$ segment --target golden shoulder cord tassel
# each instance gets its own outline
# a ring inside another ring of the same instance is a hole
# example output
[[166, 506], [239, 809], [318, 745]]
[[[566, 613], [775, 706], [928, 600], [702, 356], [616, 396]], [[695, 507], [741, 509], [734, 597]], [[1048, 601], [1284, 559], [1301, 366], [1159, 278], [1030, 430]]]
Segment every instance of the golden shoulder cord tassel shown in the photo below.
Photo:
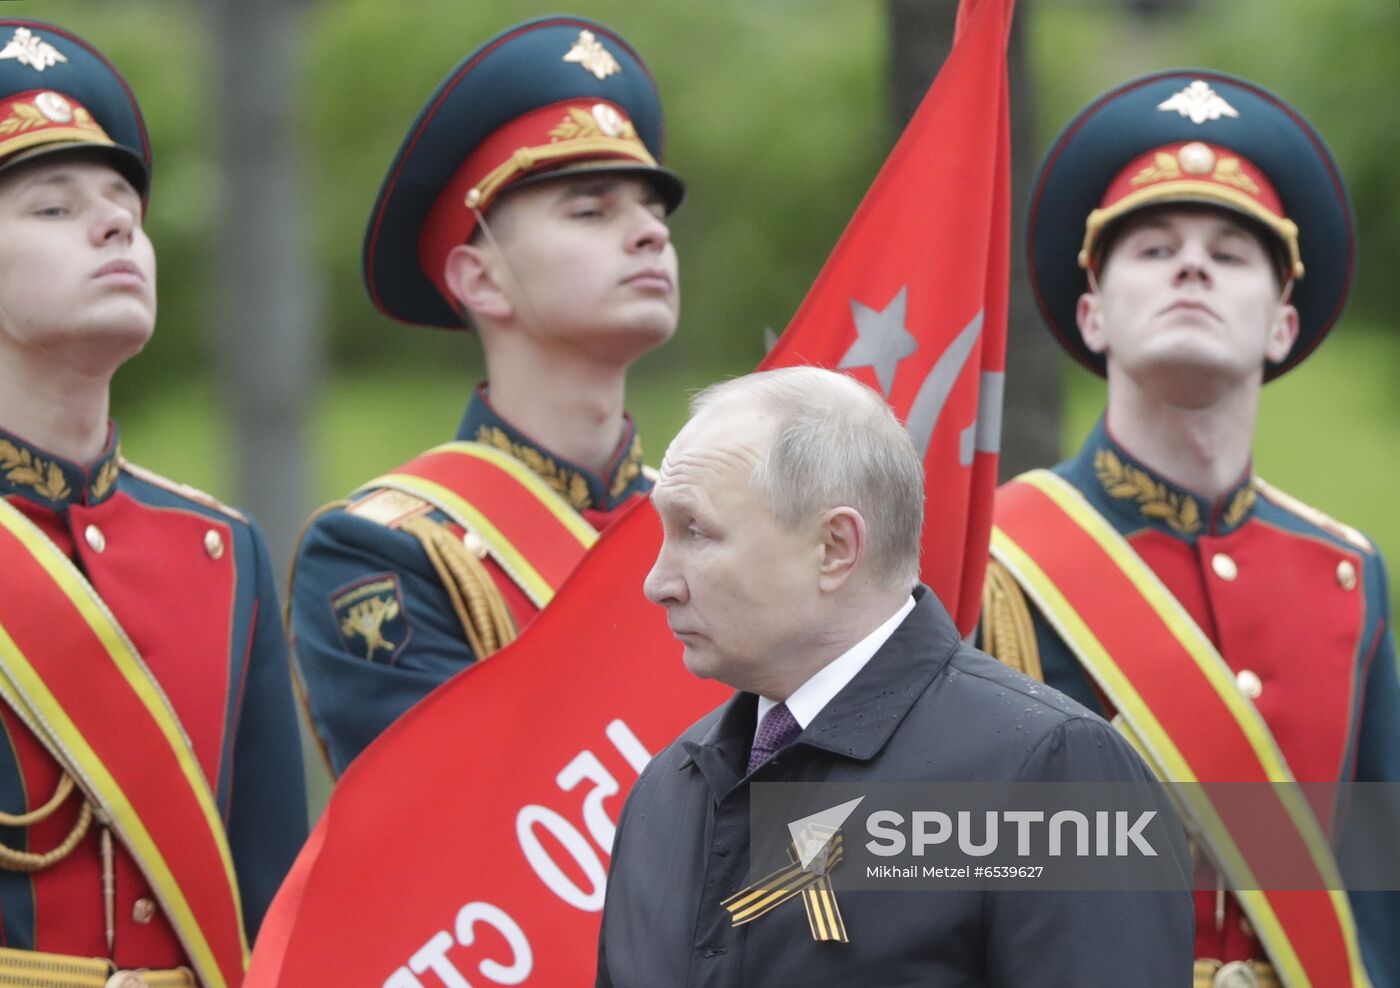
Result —
[[[0, 869], [30, 873], [40, 871], [66, 858], [83, 838], [93, 820], [93, 808], [84, 798], [73, 827], [56, 848], [44, 853], [22, 851], [0, 844]], [[55, 792], [45, 805], [27, 813], [17, 815], [0, 812], [0, 825], [11, 827], [27, 827], [48, 819], [67, 799], [75, 787], [72, 777], [65, 773], [60, 779]]]

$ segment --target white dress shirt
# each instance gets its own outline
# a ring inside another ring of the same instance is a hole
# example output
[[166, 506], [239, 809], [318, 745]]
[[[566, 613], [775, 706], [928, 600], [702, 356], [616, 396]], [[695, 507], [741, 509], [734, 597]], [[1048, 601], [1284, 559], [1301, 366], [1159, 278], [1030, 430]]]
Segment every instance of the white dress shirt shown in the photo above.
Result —
[[[790, 713], [804, 730], [819, 713], [860, 671], [894, 632], [916, 604], [911, 595], [893, 615], [868, 635], [817, 672], [797, 688], [785, 701]], [[755, 732], [769, 711], [780, 702], [760, 695], [758, 699]]]

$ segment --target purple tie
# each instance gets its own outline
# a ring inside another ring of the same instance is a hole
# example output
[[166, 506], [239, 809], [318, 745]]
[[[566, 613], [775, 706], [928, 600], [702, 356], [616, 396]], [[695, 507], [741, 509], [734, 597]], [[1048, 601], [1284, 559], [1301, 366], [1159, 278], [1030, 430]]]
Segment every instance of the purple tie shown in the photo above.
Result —
[[751, 773], [775, 754], [793, 742], [801, 732], [802, 728], [784, 703], [779, 703], [768, 711], [757, 731], [747, 765], [747, 773]]

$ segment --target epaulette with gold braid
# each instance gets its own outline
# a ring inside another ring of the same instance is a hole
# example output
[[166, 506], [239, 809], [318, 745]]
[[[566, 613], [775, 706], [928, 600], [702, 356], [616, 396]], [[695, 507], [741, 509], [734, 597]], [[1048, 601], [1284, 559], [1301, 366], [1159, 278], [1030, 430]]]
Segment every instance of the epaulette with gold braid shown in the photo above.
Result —
[[1256, 476], [1253, 480], [1253, 486], [1267, 499], [1368, 554], [1374, 554], [1375, 550], [1374, 546], [1361, 532], [1327, 515], [1323, 512], [1278, 489]]
[[[381, 488], [356, 501], [342, 505], [346, 513], [413, 536], [420, 543], [453, 607], [469, 645], [478, 659], [484, 659], [515, 638], [517, 629], [500, 589], [482, 562], [481, 556], [455, 535], [443, 524], [430, 517], [433, 506], [427, 501], [412, 494], [392, 488]], [[469, 536], [479, 546], [480, 540]]]
[[345, 514], [363, 518], [392, 529], [399, 529], [411, 518], [426, 514], [432, 510], [432, 506], [428, 501], [406, 492], [391, 488], [380, 488], [357, 500], [344, 505]]
[[1040, 681], [1044, 679], [1030, 608], [1024, 593], [1008, 569], [996, 560], [991, 558], [988, 562], [984, 584], [982, 614], [982, 649], [1006, 665]]
[[249, 518], [241, 512], [225, 504], [209, 494], [188, 485], [175, 481], [132, 463], [123, 457], [120, 461], [121, 469], [139, 479], [224, 514], [244, 524], [249, 524]]
[[469, 644], [478, 660], [485, 659], [515, 638], [517, 629], [499, 587], [485, 567], [480, 557], [444, 525], [424, 516], [415, 516], [402, 525], [403, 530], [418, 539], [438, 575], [440, 583], [449, 596]]

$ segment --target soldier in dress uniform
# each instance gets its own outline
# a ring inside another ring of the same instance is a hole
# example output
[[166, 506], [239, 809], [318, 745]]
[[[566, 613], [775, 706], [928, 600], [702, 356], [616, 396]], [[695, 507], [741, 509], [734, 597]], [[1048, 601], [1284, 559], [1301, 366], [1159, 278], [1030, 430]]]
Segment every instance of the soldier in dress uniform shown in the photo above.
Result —
[[447, 678], [502, 647], [550, 598], [585, 550], [631, 500], [651, 488], [639, 439], [622, 403], [628, 365], [672, 337], [678, 316], [677, 262], [665, 221], [685, 192], [679, 178], [662, 166], [662, 113], [654, 82], [639, 55], [603, 24], [557, 15], [526, 22], [493, 37], [457, 65], [431, 95], [391, 164], [366, 230], [363, 271], [370, 296], [381, 310], [400, 322], [475, 332], [484, 350], [488, 380], [472, 392], [455, 441], [421, 455], [315, 515], [296, 554], [289, 622], [314, 724], [337, 773], [397, 717]]
[[306, 835], [306, 806], [288, 661], [266, 547], [250, 519], [206, 495], [128, 463], [108, 412], [111, 375], [151, 337], [156, 307], [154, 251], [142, 227], [149, 188], [151, 149], [139, 107], [124, 79], [95, 48], [60, 27], [0, 17], [0, 584], [0, 984], [81, 988], [239, 984], [261, 916]]
[[[1253, 474], [1251, 452], [1261, 386], [1300, 365], [1336, 323], [1351, 285], [1356, 255], [1354, 220], [1342, 177], [1320, 136], [1294, 108], [1261, 87], [1217, 72], [1190, 70], [1151, 74], [1115, 89], [1083, 109], [1050, 148], [1032, 189], [1028, 234], [1032, 286], [1050, 330], [1079, 362], [1108, 380], [1108, 410], [1076, 456], [1053, 469], [1024, 475], [1000, 490], [982, 631], [986, 648], [1117, 722], [1150, 752], [1161, 775], [1176, 780], [1326, 783], [1334, 796], [1317, 816], [1302, 812], [1271, 841], [1324, 876], [1336, 873], [1329, 843], [1345, 816], [1349, 783], [1400, 781], [1400, 698], [1383, 560], [1366, 536], [1287, 495]], [[1197, 816], [1194, 836], [1210, 877], [1197, 895], [1196, 986], [1400, 985], [1400, 892], [1251, 891], [1248, 868], [1266, 848], [1228, 819]], [[1261, 785], [1253, 796], [1261, 818], [1289, 818], [1269, 812], [1272, 788]]]

